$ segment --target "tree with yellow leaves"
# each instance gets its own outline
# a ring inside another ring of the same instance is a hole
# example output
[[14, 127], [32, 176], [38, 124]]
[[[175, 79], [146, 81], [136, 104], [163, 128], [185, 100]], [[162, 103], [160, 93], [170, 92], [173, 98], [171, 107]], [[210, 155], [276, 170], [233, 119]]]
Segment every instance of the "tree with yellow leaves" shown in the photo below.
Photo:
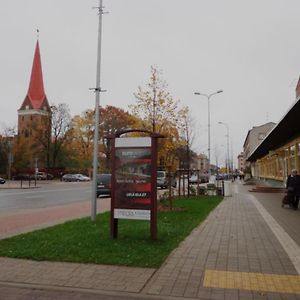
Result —
[[133, 94], [137, 100], [135, 104], [130, 106], [132, 114], [142, 119], [142, 124], [143, 128], [163, 135], [167, 138], [161, 140], [159, 144], [158, 163], [160, 168], [165, 168], [169, 166], [176, 168], [176, 159], [175, 150], [182, 142], [179, 131], [178, 122], [183, 114], [178, 106], [180, 101], [175, 101], [171, 95], [167, 90], [167, 83], [161, 78], [162, 72], [158, 68], [151, 66], [150, 75], [150, 79], [145, 88], [139, 87], [137, 92]]

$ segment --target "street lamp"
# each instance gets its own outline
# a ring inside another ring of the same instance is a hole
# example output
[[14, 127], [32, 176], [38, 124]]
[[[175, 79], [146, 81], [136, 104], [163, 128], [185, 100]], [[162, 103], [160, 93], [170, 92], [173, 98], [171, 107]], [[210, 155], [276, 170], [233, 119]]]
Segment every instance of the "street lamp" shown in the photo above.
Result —
[[227, 143], [227, 165], [226, 163], [227, 167], [227, 173], [229, 176], [229, 171], [230, 173], [229, 169], [230, 165], [229, 164], [230, 160], [229, 151], [229, 125], [226, 123], [222, 122], [218, 122], [218, 124], [220, 124], [226, 126], [227, 134], [226, 133]]
[[99, 0], [99, 5], [98, 10], [99, 10], [98, 33], [97, 59], [96, 82], [96, 87], [94, 88], [95, 92], [95, 121], [94, 136], [93, 159], [93, 179], [92, 188], [91, 211], [91, 220], [94, 221], [96, 220], [97, 206], [97, 184], [98, 162], [99, 148], [98, 144], [99, 136], [99, 128], [100, 118], [99, 114], [100, 100], [100, 92], [104, 92], [103, 91], [100, 86], [101, 80], [100, 82], [101, 68], [101, 52], [102, 30], [102, 26], [103, 4], [102, 6], [103, 0]]
[[215, 92], [210, 94], [206, 94], [199, 92], [194, 92], [195, 95], [198, 95], [203, 96], [207, 98], [208, 106], [208, 170], [209, 178], [211, 174], [210, 159], [210, 125], [210, 99], [212, 96], [223, 92], [223, 90], [219, 90]]

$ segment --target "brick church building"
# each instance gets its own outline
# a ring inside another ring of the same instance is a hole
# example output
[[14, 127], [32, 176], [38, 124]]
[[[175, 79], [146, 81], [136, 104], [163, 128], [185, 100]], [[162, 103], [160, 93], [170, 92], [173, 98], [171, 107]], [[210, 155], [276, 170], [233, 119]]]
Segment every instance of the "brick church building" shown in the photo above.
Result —
[[51, 135], [51, 109], [44, 88], [39, 42], [37, 39], [33, 61], [31, 74], [28, 91], [22, 104], [18, 111], [18, 141], [26, 145], [27, 159], [30, 163], [30, 168], [37, 167], [37, 160], [40, 167], [47, 167], [47, 163], [49, 166], [49, 151]]

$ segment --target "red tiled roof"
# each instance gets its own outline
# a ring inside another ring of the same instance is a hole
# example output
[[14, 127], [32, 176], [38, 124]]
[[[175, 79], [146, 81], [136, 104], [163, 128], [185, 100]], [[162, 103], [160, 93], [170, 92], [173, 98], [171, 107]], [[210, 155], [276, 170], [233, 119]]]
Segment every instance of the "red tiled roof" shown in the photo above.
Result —
[[41, 109], [46, 99], [47, 104], [48, 103], [44, 89], [43, 78], [41, 61], [39, 45], [39, 41], [37, 41], [34, 56], [32, 68], [30, 81], [28, 91], [24, 101], [21, 107], [23, 107], [25, 103], [29, 100], [31, 104], [33, 109]]

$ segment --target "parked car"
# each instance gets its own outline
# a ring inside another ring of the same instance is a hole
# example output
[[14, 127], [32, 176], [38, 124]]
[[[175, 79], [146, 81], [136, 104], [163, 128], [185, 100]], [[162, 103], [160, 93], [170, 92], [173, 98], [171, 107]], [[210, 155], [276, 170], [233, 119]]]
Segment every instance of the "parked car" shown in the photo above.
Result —
[[101, 196], [102, 195], [106, 195], [110, 196], [111, 194], [111, 174], [98, 174], [97, 177], [97, 197]]
[[164, 188], [168, 188], [169, 184], [169, 182], [171, 182], [171, 186], [175, 188], [177, 185], [176, 176], [175, 178], [174, 173], [170, 172], [170, 176], [169, 177], [169, 172], [165, 171], [157, 171], [157, 187]]
[[30, 179], [30, 175], [29, 174], [21, 173], [19, 174], [18, 174], [12, 177], [14, 178], [11, 179], [16, 180], [28, 180]]
[[[198, 182], [198, 176], [196, 175], [191, 175], [189, 178], [189, 183], [192, 184], [197, 184]], [[201, 183], [201, 179], [199, 176], [199, 183]]]
[[63, 174], [62, 181], [69, 182], [73, 182], [86, 181], [90, 181], [90, 178], [82, 174], [65, 174], [64, 176]]
[[217, 174], [216, 176], [216, 180], [224, 180], [225, 176], [222, 174]]
[[76, 178], [74, 174], [66, 174], [62, 176], [62, 181], [69, 182], [76, 181]]
[[31, 179], [42, 180], [51, 180], [55, 177], [53, 175], [45, 172], [38, 172], [36, 173], [31, 175], [30, 177]]
[[0, 177], [0, 184], [3, 184], [7, 181], [5, 179]]
[[86, 176], [82, 174], [74, 174], [74, 175], [76, 179], [76, 181], [90, 181], [90, 177]]
[[[207, 183], [209, 181], [208, 174], [204, 173], [200, 173], [202, 174], [199, 174], [199, 183]], [[190, 176], [189, 180], [190, 184], [197, 184], [198, 182], [198, 175], [196, 174], [194, 174]]]
[[47, 174], [44, 172], [38, 172], [36, 173], [31, 175], [30, 178], [31, 179], [42, 180], [46, 180], [47, 178]]
[[48, 173], [46, 174], [47, 176], [47, 180], [53, 180], [54, 179], [54, 175]]

